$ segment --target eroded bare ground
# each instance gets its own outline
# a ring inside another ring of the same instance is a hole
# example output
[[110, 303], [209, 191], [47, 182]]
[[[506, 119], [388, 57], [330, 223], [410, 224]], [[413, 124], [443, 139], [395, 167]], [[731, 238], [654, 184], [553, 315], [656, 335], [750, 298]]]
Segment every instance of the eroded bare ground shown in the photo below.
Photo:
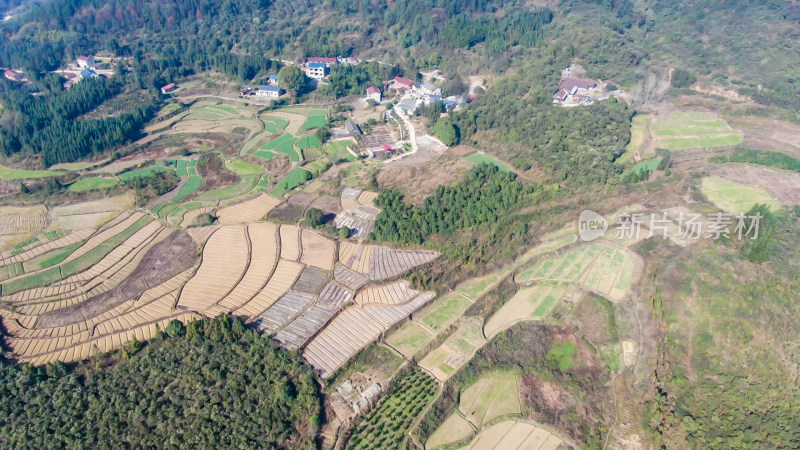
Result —
[[727, 163], [715, 166], [710, 166], [710, 173], [719, 176], [730, 181], [747, 185], [760, 187], [772, 193], [782, 205], [800, 205], [800, 173], [792, 172], [760, 165], [736, 163]]
[[[422, 203], [426, 197], [432, 194], [439, 185], [446, 185], [456, 183], [462, 179], [465, 173], [472, 168], [473, 164], [448, 151], [435, 159], [429, 160], [430, 155], [417, 155], [389, 164], [378, 173], [376, 178], [380, 189], [393, 188], [405, 193], [407, 201], [418, 205]], [[417, 164], [412, 164], [416, 156], [416, 161], [424, 161]], [[427, 152], [419, 151], [418, 154]]]
[[197, 256], [197, 247], [189, 234], [181, 230], [176, 230], [164, 240], [156, 244], [148, 250], [136, 269], [121, 283], [115, 288], [103, 294], [96, 296], [76, 305], [42, 314], [36, 322], [36, 328], [59, 327], [97, 316], [121, 304], [130, 299], [136, 299], [145, 291], [161, 284], [180, 273], [188, 269], [195, 263]]
[[757, 149], [766, 149], [779, 151], [790, 154], [796, 157], [800, 157], [800, 125], [796, 125], [775, 119], [748, 117], [735, 117], [733, 118], [726, 118], [731, 127], [739, 129], [744, 132], [744, 140], [747, 145]]

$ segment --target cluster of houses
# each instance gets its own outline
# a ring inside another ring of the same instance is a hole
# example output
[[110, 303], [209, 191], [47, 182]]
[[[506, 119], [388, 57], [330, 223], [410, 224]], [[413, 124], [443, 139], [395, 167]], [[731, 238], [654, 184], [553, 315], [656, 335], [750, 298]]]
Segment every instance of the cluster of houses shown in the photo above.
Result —
[[318, 80], [322, 80], [329, 74], [331, 66], [339, 64], [356, 64], [360, 63], [360, 59], [353, 57], [308, 57], [305, 62], [305, 72], [308, 77]]
[[457, 96], [451, 96], [443, 98], [441, 88], [427, 81], [416, 83], [406, 78], [397, 76], [392, 80], [384, 84], [385, 89], [393, 89], [402, 95], [401, 101], [394, 107], [409, 115], [413, 115], [417, 108], [422, 105], [429, 105], [437, 101], [442, 101], [447, 111], [458, 106], [463, 100]]
[[278, 75], [276, 74], [270, 74], [262, 78], [264, 84], [257, 87], [251, 86], [243, 86], [240, 91], [240, 95], [245, 96], [265, 97], [278, 98], [286, 92], [279, 86]]

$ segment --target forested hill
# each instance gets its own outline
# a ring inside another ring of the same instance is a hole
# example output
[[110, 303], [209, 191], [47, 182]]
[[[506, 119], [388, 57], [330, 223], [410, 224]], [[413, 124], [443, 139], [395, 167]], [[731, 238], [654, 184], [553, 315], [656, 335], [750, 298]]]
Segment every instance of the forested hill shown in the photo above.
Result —
[[320, 404], [315, 380], [310, 368], [274, 344], [268, 337], [246, 329], [241, 320], [222, 317], [184, 324], [172, 321], [163, 335], [144, 346], [134, 340], [124, 346], [122, 359], [105, 360], [99, 354], [93, 361], [71, 366], [58, 363], [44, 367], [0, 363], [0, 442], [4, 448], [280, 448], [306, 449], [315, 448], [314, 435], [319, 422]]
[[278, 1], [268, 0], [180, 0], [165, 2], [150, 0], [50, 0], [0, 25], [7, 39], [0, 43], [0, 65], [45, 70], [77, 55], [106, 50], [122, 55], [200, 60], [211, 55], [230, 52], [284, 59], [301, 59], [307, 55], [372, 57], [415, 68], [431, 65], [474, 72], [483, 68], [501, 72], [530, 56], [563, 56], [586, 65], [590, 76], [631, 82], [637, 69], [662, 69], [673, 66], [693, 69], [717, 83], [748, 92], [765, 101], [795, 104], [786, 95], [800, 78], [795, 62], [800, 58], [800, 40], [796, 39], [800, 23], [800, 6], [795, 2], [734, 2], [719, 0], [680, 2], [665, 0], [576, 0], [568, 2], [528, 2], [521, 0], [474, 0], [463, 2], [436, 0], [361, 1], [329, 0]]

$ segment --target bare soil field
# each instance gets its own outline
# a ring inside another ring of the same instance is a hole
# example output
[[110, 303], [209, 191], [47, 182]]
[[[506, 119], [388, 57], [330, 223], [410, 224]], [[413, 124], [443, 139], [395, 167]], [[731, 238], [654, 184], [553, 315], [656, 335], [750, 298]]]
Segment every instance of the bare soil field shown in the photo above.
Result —
[[726, 163], [716, 166], [711, 166], [709, 170], [711, 174], [733, 182], [749, 186], [757, 186], [769, 192], [776, 197], [781, 204], [791, 206], [800, 204], [800, 173], [760, 165], [737, 163]]
[[473, 164], [457, 156], [448, 152], [436, 158], [432, 152], [428, 154], [422, 150], [409, 157], [389, 164], [378, 173], [377, 178], [380, 189], [394, 188], [404, 192], [408, 202], [417, 205], [421, 205], [425, 198], [431, 195], [439, 185], [455, 183], [462, 179], [464, 174], [472, 168]]
[[193, 266], [196, 260], [196, 246], [189, 235], [182, 231], [175, 231], [164, 240], [152, 246], [146, 253], [134, 271], [120, 284], [113, 289], [74, 306], [42, 314], [36, 324], [37, 328], [47, 328], [63, 326], [97, 316], [112, 309], [128, 300], [137, 298], [145, 291], [161, 284]]

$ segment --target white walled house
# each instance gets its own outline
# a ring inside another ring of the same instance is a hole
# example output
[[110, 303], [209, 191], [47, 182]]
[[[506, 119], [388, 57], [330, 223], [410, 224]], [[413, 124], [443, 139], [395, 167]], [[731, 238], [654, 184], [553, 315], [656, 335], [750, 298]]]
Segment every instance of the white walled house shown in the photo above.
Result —
[[306, 71], [306, 76], [319, 80], [323, 80], [328, 73], [328, 66], [323, 62], [311, 62], [307, 64]]
[[94, 57], [92, 56], [79, 56], [76, 58], [77, 66], [80, 68], [91, 68], [95, 67], [96, 63]]
[[369, 99], [373, 100], [377, 103], [381, 103], [381, 93], [380, 89], [374, 86], [369, 86], [366, 91], [368, 100]]
[[256, 90], [255, 94], [256, 96], [271, 97], [275, 98], [279, 97], [282, 93], [282, 89], [277, 86], [263, 85]]

